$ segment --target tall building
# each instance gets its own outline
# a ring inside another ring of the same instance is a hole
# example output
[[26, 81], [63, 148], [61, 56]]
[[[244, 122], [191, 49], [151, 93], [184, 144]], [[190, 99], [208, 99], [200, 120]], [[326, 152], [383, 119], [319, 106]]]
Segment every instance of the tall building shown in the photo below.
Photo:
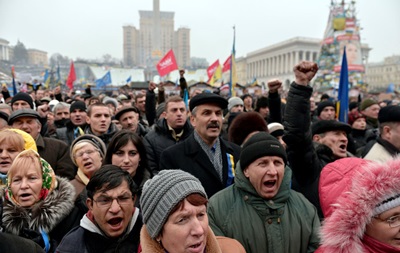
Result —
[[173, 49], [179, 67], [188, 67], [190, 64], [190, 28], [180, 28], [175, 31], [174, 26], [174, 12], [168, 12], [160, 11], [160, 4], [159, 0], [153, 0], [153, 11], [139, 11], [140, 19], [140, 25], [139, 29], [131, 25], [123, 26], [123, 48], [124, 64], [127, 66], [151, 67], [170, 50]]
[[371, 89], [377, 89], [381, 88], [385, 89], [391, 84], [395, 85], [395, 89], [398, 90], [400, 87], [400, 55], [393, 55], [385, 58], [383, 62], [376, 63], [372, 63], [368, 64], [366, 70], [368, 87], [371, 91]]

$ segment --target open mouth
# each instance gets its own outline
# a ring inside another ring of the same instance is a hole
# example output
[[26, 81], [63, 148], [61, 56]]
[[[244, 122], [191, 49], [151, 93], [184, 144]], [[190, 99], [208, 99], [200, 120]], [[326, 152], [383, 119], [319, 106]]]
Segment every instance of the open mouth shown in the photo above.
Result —
[[122, 221], [123, 219], [119, 217], [117, 218], [113, 218], [107, 221], [107, 223], [113, 226], [115, 226], [119, 225]]
[[347, 145], [343, 144], [342, 144], [338, 147], [342, 150], [346, 150], [347, 149]]
[[25, 194], [21, 194], [20, 197], [22, 199], [26, 199], [30, 197], [32, 195], [28, 193], [23, 193]]
[[92, 163], [91, 162], [88, 162], [83, 164], [85, 166], [83, 167], [88, 167], [92, 165]]
[[276, 180], [270, 180], [266, 181], [263, 183], [265, 187], [266, 186], [268, 188], [273, 188], [275, 186], [276, 182]]

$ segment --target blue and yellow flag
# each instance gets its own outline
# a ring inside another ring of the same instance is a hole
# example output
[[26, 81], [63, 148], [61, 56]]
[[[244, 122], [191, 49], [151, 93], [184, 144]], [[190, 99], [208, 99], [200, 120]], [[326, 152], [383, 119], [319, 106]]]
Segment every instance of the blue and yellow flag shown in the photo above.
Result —
[[235, 58], [235, 26], [233, 27], [234, 31], [233, 47], [232, 50], [230, 72], [230, 87], [229, 96], [232, 97], [236, 96], [235, 88], [236, 86], [237, 80], [237, 76]]
[[339, 85], [338, 94], [338, 98], [337, 107], [338, 117], [339, 121], [346, 123], [348, 122], [349, 99], [349, 86], [348, 71], [348, 67], [346, 53], [346, 48], [344, 48], [341, 68]]

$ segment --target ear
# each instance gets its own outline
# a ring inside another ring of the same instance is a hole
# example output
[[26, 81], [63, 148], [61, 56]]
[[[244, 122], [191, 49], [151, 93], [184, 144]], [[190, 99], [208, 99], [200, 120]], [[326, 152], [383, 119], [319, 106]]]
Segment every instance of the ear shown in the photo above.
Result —
[[86, 199], [86, 204], [90, 211], [91, 210], [93, 209], [93, 200], [89, 198]]
[[190, 121], [192, 126], [195, 127], [196, 123], [195, 125], [195, 116], [191, 115], [190, 116]]
[[320, 141], [321, 137], [320, 135], [316, 134], [314, 135], [313, 136], [313, 141], [318, 142]]
[[89, 124], [90, 124], [90, 118], [87, 114], [86, 116], [86, 123]]
[[380, 133], [382, 137], [386, 137], [384, 138], [386, 139], [390, 138], [391, 134], [391, 128], [388, 126], [384, 126], [382, 130], [383, 130], [382, 133]]
[[249, 178], [248, 167], [243, 170], [243, 174], [244, 174], [246, 178]]

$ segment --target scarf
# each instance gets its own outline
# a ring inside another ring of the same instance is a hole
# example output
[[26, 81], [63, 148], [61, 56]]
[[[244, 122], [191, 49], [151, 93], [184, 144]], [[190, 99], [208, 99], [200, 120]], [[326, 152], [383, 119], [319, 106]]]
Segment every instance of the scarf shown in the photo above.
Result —
[[89, 181], [89, 178], [84, 174], [80, 168], [78, 168], [77, 175], [79, 178], [83, 183], [83, 184], [87, 185]]
[[400, 248], [396, 248], [387, 244], [381, 242], [367, 235], [364, 235], [363, 242], [364, 248], [368, 251], [366, 252], [375, 253], [400, 253]]

